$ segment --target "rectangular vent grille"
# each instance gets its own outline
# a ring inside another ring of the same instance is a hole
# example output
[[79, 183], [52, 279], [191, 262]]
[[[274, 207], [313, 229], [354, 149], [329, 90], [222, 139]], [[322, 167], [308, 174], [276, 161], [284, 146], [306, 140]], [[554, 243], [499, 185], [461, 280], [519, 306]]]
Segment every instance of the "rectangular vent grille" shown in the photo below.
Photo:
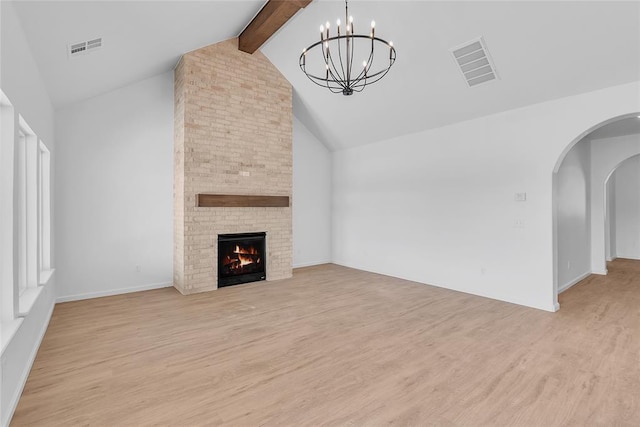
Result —
[[463, 77], [468, 86], [471, 87], [494, 80], [499, 78], [492, 60], [486, 47], [486, 45], [482, 37], [480, 37], [450, 50]]
[[68, 47], [68, 53], [70, 57], [74, 57], [79, 55], [88, 53], [88, 52], [96, 49], [102, 47], [102, 37], [94, 39], [77, 43], [71, 44]]

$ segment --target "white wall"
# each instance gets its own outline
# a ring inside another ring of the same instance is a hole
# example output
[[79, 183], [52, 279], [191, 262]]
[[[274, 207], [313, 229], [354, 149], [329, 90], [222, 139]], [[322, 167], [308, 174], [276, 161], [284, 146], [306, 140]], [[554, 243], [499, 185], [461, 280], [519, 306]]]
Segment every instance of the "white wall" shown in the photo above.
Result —
[[[553, 205], [552, 188], [553, 172], [572, 144], [597, 125], [614, 117], [640, 111], [639, 84], [635, 82], [598, 91], [539, 104], [441, 128], [409, 135], [333, 153], [332, 256], [336, 263], [552, 311], [556, 309], [557, 300], [554, 285]], [[514, 194], [527, 192], [527, 202], [516, 202]]]
[[[605, 200], [606, 180], [611, 174], [623, 161], [640, 153], [640, 134], [591, 140], [591, 157], [592, 161], [591, 170], [591, 196], [590, 200], [591, 208], [591, 260], [592, 272], [598, 274], [606, 274], [606, 245]], [[615, 186], [619, 184], [618, 179]]]
[[173, 157], [173, 73], [169, 72], [67, 107], [57, 111], [56, 137], [59, 142], [56, 194], [58, 205], [58, 218], [55, 225], [61, 238], [57, 243], [59, 300], [79, 299], [172, 285]]
[[[54, 112], [43, 82], [19, 21], [11, 3], [3, 1], [0, 5], [0, 53], [0, 87], [12, 103], [16, 113], [21, 114], [33, 130], [45, 143], [51, 152], [52, 167], [55, 171], [57, 154], [54, 139]], [[40, 343], [49, 321], [55, 298], [56, 289], [54, 276], [44, 288], [31, 310], [2, 354], [0, 363], [1, 367], [0, 382], [0, 425], [6, 425], [14, 410]], [[51, 263], [56, 267], [57, 255], [53, 250]], [[54, 218], [56, 201], [54, 196], [52, 200]], [[51, 236], [55, 243], [56, 236], [55, 230]]]
[[556, 176], [557, 205], [558, 275], [558, 288], [560, 292], [579, 281], [591, 272], [590, 257], [590, 168], [591, 164], [590, 153], [590, 141], [583, 140], [572, 148], [565, 158]]
[[640, 259], [640, 156], [635, 156], [623, 162], [615, 171], [615, 233], [616, 255], [621, 258], [636, 259]]
[[327, 263], [331, 261], [331, 154], [327, 149], [298, 119], [294, 117], [293, 136], [293, 204], [293, 267], [299, 267]]

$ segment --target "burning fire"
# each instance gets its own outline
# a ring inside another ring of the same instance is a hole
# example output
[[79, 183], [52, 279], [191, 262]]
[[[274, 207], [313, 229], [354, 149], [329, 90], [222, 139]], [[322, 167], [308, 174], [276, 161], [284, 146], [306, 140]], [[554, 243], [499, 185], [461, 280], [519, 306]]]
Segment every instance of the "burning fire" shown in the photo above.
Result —
[[229, 265], [233, 271], [234, 270], [239, 269], [245, 266], [250, 265], [255, 263], [258, 264], [261, 262], [260, 254], [258, 250], [252, 246], [248, 247], [241, 247], [237, 244], [232, 256], [228, 255], [225, 258], [224, 265]]
[[255, 248], [251, 247], [247, 248], [249, 249], [244, 248], [240, 248], [237, 244], [234, 253], [237, 254], [245, 254], [256, 255], [259, 253], [258, 252]]
[[[237, 244], [234, 252], [238, 257], [239, 262], [240, 262], [239, 266], [242, 267], [254, 263], [254, 258], [250, 255], [258, 255], [258, 251], [253, 247], [245, 248], [240, 248]], [[258, 260], [255, 262], [259, 262], [259, 258]]]

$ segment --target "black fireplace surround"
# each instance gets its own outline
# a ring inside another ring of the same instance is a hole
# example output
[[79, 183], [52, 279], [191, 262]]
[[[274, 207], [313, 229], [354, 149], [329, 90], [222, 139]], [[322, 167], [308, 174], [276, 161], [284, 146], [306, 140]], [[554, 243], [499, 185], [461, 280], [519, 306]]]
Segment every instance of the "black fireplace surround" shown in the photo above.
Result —
[[266, 279], [266, 273], [265, 232], [259, 232], [257, 233], [225, 234], [218, 235], [218, 287], [222, 287], [264, 280]]

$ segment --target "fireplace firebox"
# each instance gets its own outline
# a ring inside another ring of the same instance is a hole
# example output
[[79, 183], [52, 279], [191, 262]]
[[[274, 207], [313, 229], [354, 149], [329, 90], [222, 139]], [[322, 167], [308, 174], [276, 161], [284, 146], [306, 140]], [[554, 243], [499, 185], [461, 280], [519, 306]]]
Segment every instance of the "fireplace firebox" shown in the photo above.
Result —
[[218, 235], [218, 287], [222, 287], [257, 281], [266, 280], [266, 273], [265, 232], [259, 232], [257, 233], [223, 234]]

